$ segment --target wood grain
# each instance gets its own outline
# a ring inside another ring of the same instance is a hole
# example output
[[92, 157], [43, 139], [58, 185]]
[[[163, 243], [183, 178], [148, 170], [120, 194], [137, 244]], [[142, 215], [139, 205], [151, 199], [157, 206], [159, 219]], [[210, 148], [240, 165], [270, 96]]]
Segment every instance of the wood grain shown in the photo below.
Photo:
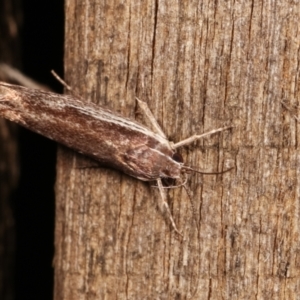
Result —
[[55, 299], [295, 299], [299, 284], [299, 150], [298, 139], [299, 125], [281, 103], [282, 99], [292, 107], [298, 107], [299, 91], [299, 2], [272, 2], [134, 1], [127, 1], [120, 3], [92, 0], [83, 2], [66, 1], [65, 78], [85, 100], [107, 106], [123, 115], [134, 118], [136, 113], [135, 96], [146, 101], [168, 137], [176, 141], [231, 123], [235, 127], [234, 134], [226, 133], [198, 142], [181, 152], [186, 162], [203, 170], [217, 170], [228, 164], [236, 166], [236, 171], [212, 177], [191, 176], [188, 183], [192, 192], [196, 217], [192, 213], [190, 203], [183, 189], [167, 191], [176, 224], [185, 237], [181, 242], [156, 207], [157, 190], [145, 184], [108, 169], [83, 170], [75, 167], [84, 159], [62, 148], [58, 156], [56, 192], [57, 197], [56, 216]]

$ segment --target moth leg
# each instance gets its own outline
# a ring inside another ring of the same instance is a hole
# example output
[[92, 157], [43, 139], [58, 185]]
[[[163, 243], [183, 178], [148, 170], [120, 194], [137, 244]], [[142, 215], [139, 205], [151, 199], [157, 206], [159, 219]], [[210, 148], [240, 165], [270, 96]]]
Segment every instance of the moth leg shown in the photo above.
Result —
[[156, 120], [154, 116], [150, 110], [146, 102], [139, 100], [141, 99], [136, 98], [137, 101], [140, 107], [143, 111], [144, 113], [147, 117], [158, 134], [162, 137], [166, 139], [168, 139], [167, 138], [160, 126]]
[[61, 83], [67, 90], [71, 92], [72, 90], [72, 89], [59, 75], [53, 70], [51, 70], [51, 74], [55, 77], [55, 79]]
[[62, 84], [65, 89], [71, 93], [71, 95], [72, 95], [82, 100], [84, 99], [79, 95], [80, 94], [75, 93], [71, 86], [70, 86], [53, 70], [51, 70], [51, 73], [55, 78], [57, 80]]
[[168, 203], [166, 202], [164, 189], [162, 183], [161, 178], [157, 179], [157, 182], [160, 193], [163, 206], [165, 207], [171, 223], [173, 228], [177, 234], [179, 234], [182, 238], [182, 235], [177, 228], [177, 227], [172, 216]]
[[213, 130], [200, 135], [194, 135], [188, 138], [177, 143], [171, 145], [173, 150], [174, 149], [175, 149], [192, 143], [197, 140], [213, 134], [219, 132], [232, 128], [234, 126], [227, 126], [229, 127], [224, 127], [216, 129]]

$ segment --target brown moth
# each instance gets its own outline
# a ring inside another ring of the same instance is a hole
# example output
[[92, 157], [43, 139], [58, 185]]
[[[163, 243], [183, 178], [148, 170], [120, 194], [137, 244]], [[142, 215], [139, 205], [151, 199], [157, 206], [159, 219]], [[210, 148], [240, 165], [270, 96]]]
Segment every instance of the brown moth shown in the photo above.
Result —
[[[103, 165], [117, 169], [131, 176], [143, 181], [156, 181], [165, 207], [169, 216], [172, 225], [175, 231], [180, 234], [176, 226], [165, 198], [164, 188], [161, 180], [165, 178], [180, 179], [181, 175], [192, 169], [186, 165], [177, 158], [176, 149], [209, 135], [222, 131], [232, 127], [222, 127], [200, 135], [196, 135], [175, 144], [169, 142], [150, 111], [146, 103], [137, 99], [139, 104], [154, 126], [155, 132], [133, 120], [121, 116], [108, 109], [92, 103], [87, 103], [74, 96], [57, 94], [41, 90], [32, 89], [0, 82], [0, 116], [14, 122], [90, 157], [98, 161]], [[206, 173], [210, 175], [219, 173]]]

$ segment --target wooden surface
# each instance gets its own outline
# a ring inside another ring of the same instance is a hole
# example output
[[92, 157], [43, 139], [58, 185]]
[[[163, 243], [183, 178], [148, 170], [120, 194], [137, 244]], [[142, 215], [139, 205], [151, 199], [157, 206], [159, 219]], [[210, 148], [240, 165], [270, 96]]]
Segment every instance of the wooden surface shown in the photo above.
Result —
[[[220, 171], [234, 165], [235, 171], [216, 176], [189, 175], [188, 185], [193, 198], [194, 210], [183, 188], [168, 191], [168, 201], [176, 223], [185, 238], [179, 239], [165, 215], [158, 209], [157, 200], [159, 196], [157, 189], [113, 170], [105, 169], [87, 169], [93, 162], [61, 147], [58, 156], [56, 193], [57, 197], [56, 214], [55, 299], [296, 299], [300, 287], [299, 198], [299, 167], [300, 163], [298, 139], [299, 124], [296, 120], [299, 94], [299, 21], [300, 3], [294, 2], [162, 1], [127, 1], [120, 3], [94, 0], [79, 2], [66, 0], [65, 79], [85, 100], [100, 103], [127, 116], [143, 121], [137, 109], [135, 97], [145, 100], [170, 140], [177, 141], [225, 125], [236, 126], [233, 130], [217, 134], [181, 150], [186, 163], [205, 171]], [[283, 107], [282, 100], [290, 109]]]

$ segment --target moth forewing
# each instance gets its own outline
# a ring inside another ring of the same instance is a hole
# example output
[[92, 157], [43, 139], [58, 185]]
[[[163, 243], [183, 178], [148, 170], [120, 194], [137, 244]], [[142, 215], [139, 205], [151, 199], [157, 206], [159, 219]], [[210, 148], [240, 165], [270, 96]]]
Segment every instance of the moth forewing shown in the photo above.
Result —
[[154, 124], [155, 132], [133, 120], [126, 118], [103, 107], [91, 103], [87, 103], [72, 95], [62, 95], [40, 90], [32, 89], [0, 82], [0, 116], [17, 123], [29, 129], [67, 146], [98, 161], [102, 164], [119, 170], [131, 176], [144, 181], [156, 181], [161, 195], [161, 200], [168, 213], [173, 228], [180, 234], [176, 226], [165, 198], [165, 191], [160, 179], [167, 178], [178, 179], [183, 171], [188, 169], [177, 158], [175, 149], [191, 143], [205, 136], [230, 128], [226, 127], [217, 129], [201, 135], [195, 135], [183, 141], [173, 144], [167, 140], [163, 132], [145, 103], [139, 100], [140, 105], [149, 119]]

